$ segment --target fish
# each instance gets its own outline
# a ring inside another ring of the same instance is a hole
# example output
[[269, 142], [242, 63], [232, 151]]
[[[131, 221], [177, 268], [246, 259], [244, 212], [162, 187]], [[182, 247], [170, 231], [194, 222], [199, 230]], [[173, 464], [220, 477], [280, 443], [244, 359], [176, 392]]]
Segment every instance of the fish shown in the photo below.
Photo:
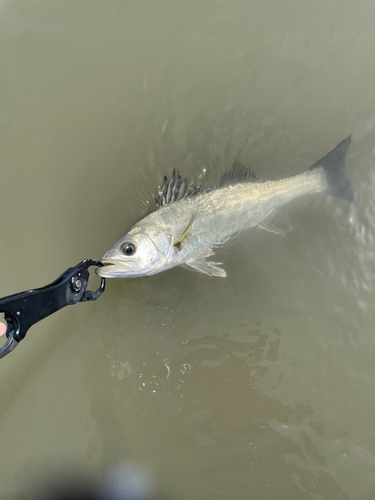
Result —
[[256, 226], [273, 233], [284, 235], [293, 229], [286, 214], [285, 205], [292, 200], [306, 194], [319, 193], [352, 203], [357, 201], [357, 194], [345, 174], [345, 157], [351, 142], [350, 135], [324, 157], [302, 173], [274, 180], [262, 180], [237, 160], [216, 186], [204, 190], [183, 178], [175, 169], [170, 179], [165, 177], [156, 202], [156, 209], [144, 216], [130, 227], [127, 232], [108, 249], [100, 261], [102, 267], [95, 269], [98, 275], [105, 278], [132, 278], [154, 275], [172, 268], [179, 266], [211, 276], [222, 277], [227, 276], [222, 263], [208, 259], [215, 255], [215, 249], [221, 247], [240, 232]]

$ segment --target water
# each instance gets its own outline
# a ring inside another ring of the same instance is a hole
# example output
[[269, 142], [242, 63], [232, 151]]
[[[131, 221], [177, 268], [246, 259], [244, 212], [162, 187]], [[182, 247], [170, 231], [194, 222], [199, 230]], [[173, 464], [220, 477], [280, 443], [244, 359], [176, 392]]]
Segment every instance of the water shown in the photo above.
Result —
[[288, 209], [294, 230], [284, 238], [255, 229], [245, 233], [219, 254], [229, 277], [223, 280], [176, 269], [148, 279], [108, 281], [106, 292], [97, 302], [64, 309], [33, 328], [16, 351], [0, 361], [0, 499], [22, 498], [43, 478], [72, 467], [98, 478], [126, 459], [146, 466], [162, 489], [175, 499], [372, 499], [375, 494], [374, 248], [375, 139], [374, 86], [375, 6], [369, 2], [271, 0], [184, 2], [75, 1], [53, 2], [35, 0], [0, 3], [0, 38], [2, 75], [0, 119], [1, 296], [46, 284], [85, 257], [98, 258], [144, 211], [164, 176], [177, 167], [182, 174], [209, 186], [237, 159], [268, 179], [297, 172], [309, 167], [348, 135], [354, 133], [346, 164], [348, 176], [361, 198], [356, 206], [314, 195], [292, 202]]

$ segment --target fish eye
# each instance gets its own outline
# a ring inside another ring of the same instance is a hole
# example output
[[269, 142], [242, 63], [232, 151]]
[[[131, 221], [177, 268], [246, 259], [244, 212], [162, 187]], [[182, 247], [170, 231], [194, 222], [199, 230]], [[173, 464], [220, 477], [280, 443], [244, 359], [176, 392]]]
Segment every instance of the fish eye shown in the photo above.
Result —
[[124, 243], [121, 248], [122, 252], [126, 255], [131, 255], [135, 253], [136, 249], [134, 244], [132, 243], [126, 242], [128, 243]]

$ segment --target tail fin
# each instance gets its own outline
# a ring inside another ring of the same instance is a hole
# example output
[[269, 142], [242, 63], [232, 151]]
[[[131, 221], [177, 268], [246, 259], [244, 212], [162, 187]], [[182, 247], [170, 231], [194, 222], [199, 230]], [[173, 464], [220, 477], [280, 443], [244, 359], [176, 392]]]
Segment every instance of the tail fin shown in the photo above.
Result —
[[349, 148], [351, 140], [351, 135], [345, 139], [323, 158], [313, 165], [310, 169], [322, 168], [325, 174], [327, 183], [327, 188], [325, 191], [325, 195], [351, 202], [357, 202], [358, 196], [352, 185], [351, 185], [344, 172], [345, 166], [344, 162], [346, 154]]

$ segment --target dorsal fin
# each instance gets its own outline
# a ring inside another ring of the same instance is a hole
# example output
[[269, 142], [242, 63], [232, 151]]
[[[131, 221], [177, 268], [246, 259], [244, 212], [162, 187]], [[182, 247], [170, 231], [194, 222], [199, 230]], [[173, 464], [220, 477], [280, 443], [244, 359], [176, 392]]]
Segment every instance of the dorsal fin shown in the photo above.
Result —
[[163, 184], [159, 191], [159, 196], [155, 200], [157, 208], [172, 202], [179, 201], [184, 198], [194, 196], [199, 193], [201, 189], [200, 186], [195, 186], [193, 181], [189, 182], [185, 179], [182, 178], [179, 172], [176, 173], [175, 168], [171, 177], [169, 180], [165, 175], [164, 178]]
[[232, 166], [230, 170], [226, 173], [225, 173], [220, 182], [220, 186], [246, 181], [250, 182], [254, 182], [258, 180], [256, 175], [247, 168], [240, 162], [236, 161]]

